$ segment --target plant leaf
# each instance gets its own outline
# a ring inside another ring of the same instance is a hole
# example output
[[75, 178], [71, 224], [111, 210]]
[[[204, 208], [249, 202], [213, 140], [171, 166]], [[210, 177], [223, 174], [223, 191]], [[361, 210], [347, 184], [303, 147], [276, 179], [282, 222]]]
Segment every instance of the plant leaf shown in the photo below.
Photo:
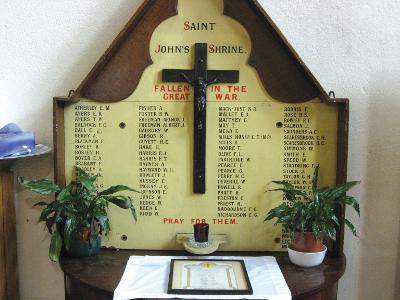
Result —
[[50, 204], [47, 202], [41, 201], [43, 202], [38, 202], [33, 205], [32, 208], [39, 206], [46, 206]]
[[267, 215], [264, 221], [267, 221], [276, 218], [278, 218], [278, 222], [283, 218], [289, 215], [290, 215], [291, 209], [291, 208], [283, 204], [280, 205], [270, 210]]
[[312, 225], [312, 230], [314, 237], [316, 240], [320, 239], [320, 235], [321, 229], [319, 225], [314, 223]]
[[51, 202], [51, 203], [47, 205], [47, 207], [43, 209], [39, 218], [38, 222], [42, 222], [47, 220], [50, 214], [55, 212], [55, 202]]
[[312, 182], [312, 190], [314, 194], [317, 191], [318, 187], [318, 181], [320, 169], [319, 163], [315, 168], [313, 175]]
[[340, 184], [333, 188], [329, 189], [329, 191], [326, 191], [326, 198], [331, 199], [336, 199], [343, 196], [346, 192], [359, 183], [358, 181], [351, 181], [353, 182], [348, 182], [341, 184]]
[[329, 224], [324, 224], [323, 229], [328, 235], [331, 239], [335, 240], [336, 238], [336, 229], [333, 225]]
[[71, 183], [69, 184], [61, 190], [57, 196], [57, 201], [62, 202], [66, 201], [67, 200], [71, 199], [71, 192], [75, 184]]
[[75, 218], [73, 217], [71, 217], [67, 219], [64, 226], [64, 241], [66, 249], [69, 250], [72, 241], [75, 237], [77, 227], [77, 223]]
[[272, 183], [280, 185], [283, 185], [285, 189], [295, 189], [295, 186], [290, 183], [291, 182], [283, 181], [272, 181]]
[[92, 176], [87, 173], [82, 169], [78, 167], [75, 167], [77, 171], [78, 175], [78, 180], [87, 190], [91, 191], [95, 190], [95, 188], [94, 184], [97, 179], [97, 177], [96, 175]]
[[340, 200], [341, 203], [349, 205], [353, 207], [360, 217], [360, 206], [357, 200], [353, 197], [349, 196], [344, 196], [346, 197], [342, 197]]
[[137, 221], [137, 216], [136, 211], [133, 205], [132, 205], [131, 209], [130, 207], [132, 215], [136, 223]]
[[308, 193], [304, 191], [296, 189], [278, 188], [276, 189], [272, 189], [267, 191], [281, 191], [283, 192], [285, 197], [290, 201], [296, 201], [296, 196], [301, 196], [308, 200], [310, 200]]
[[18, 180], [20, 184], [34, 192], [44, 195], [48, 195], [54, 193], [60, 192], [60, 188], [53, 182], [47, 179], [37, 180], [26, 180], [19, 176]]
[[355, 236], [358, 237], [355, 227], [348, 219], [344, 218], [344, 222]]
[[110, 228], [108, 216], [105, 214], [103, 215], [96, 215], [95, 217], [99, 224], [100, 229], [100, 233], [101, 235], [104, 230], [104, 235], [108, 235]]
[[340, 226], [340, 224], [339, 220], [333, 211], [334, 210], [329, 210], [328, 214], [328, 218], [332, 220], [337, 226]]
[[317, 209], [321, 208], [322, 204], [323, 205], [321, 200], [320, 198], [320, 194], [317, 190], [314, 195], [314, 201], [312, 203]]
[[99, 234], [99, 226], [96, 225], [98, 225], [95, 221], [95, 219], [93, 219], [90, 225], [90, 237], [89, 241], [91, 245], [94, 244]]
[[46, 226], [48, 230], [51, 235], [53, 234], [53, 230], [52, 228], [55, 222], [56, 218], [55, 214], [54, 216], [51, 217], [46, 220]]
[[128, 209], [132, 207], [132, 202], [130, 197], [120, 196], [115, 196], [113, 197], [104, 197], [106, 200], [116, 205], [121, 208], [126, 209]]
[[54, 262], [58, 262], [59, 260], [61, 250], [62, 246], [62, 239], [60, 233], [57, 231], [55, 231], [52, 236], [49, 249], [49, 258]]
[[114, 194], [118, 192], [126, 191], [130, 191], [138, 193], [140, 193], [140, 192], [134, 189], [127, 186], [121, 185], [115, 185], [117, 186], [112, 186], [109, 188], [103, 191], [99, 192], [99, 195], [103, 196], [104, 195], [110, 195]]

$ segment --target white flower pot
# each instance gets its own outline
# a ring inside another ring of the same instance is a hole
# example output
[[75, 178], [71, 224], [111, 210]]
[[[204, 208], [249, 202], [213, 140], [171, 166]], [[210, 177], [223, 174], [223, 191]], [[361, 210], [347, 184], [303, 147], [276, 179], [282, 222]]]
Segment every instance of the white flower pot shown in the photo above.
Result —
[[320, 252], [313, 252], [315, 253], [308, 252], [301, 252], [293, 250], [289, 248], [288, 250], [289, 258], [292, 263], [302, 267], [312, 267], [320, 265], [323, 261], [327, 251], [327, 247], [325, 246], [324, 245], [324, 250]]

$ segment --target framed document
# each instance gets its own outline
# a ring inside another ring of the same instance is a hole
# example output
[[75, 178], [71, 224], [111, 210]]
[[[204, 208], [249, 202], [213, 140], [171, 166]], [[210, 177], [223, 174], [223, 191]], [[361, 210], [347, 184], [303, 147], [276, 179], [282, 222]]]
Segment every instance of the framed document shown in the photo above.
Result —
[[183, 294], [206, 295], [251, 295], [253, 292], [246, 269], [245, 265], [243, 260], [215, 260], [209, 259], [205, 260], [191, 259], [171, 259], [168, 289], [168, 294]]

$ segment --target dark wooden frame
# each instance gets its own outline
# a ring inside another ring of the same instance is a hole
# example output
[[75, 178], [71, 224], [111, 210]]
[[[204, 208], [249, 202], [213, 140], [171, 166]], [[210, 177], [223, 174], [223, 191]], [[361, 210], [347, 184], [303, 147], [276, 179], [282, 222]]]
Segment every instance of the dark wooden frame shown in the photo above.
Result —
[[[55, 97], [54, 100], [54, 152], [54, 168], [55, 179], [58, 184], [64, 187], [66, 183], [65, 174], [65, 139], [64, 116], [64, 108], [68, 105], [77, 102], [76, 99], [59, 97]], [[344, 183], [347, 179], [348, 146], [349, 114], [349, 99], [331, 99], [330, 105], [335, 105], [338, 109], [337, 156], [336, 179], [336, 184]], [[345, 206], [338, 206], [336, 209], [337, 216], [340, 216], [340, 227], [337, 232], [336, 239], [328, 250], [336, 255], [343, 255], [344, 227], [343, 217], [345, 216]]]
[[[224, 14], [236, 20], [243, 25], [251, 37], [253, 49], [248, 63], [255, 68], [265, 89], [273, 98], [285, 103], [302, 103], [318, 98], [328, 105], [337, 106], [338, 116], [336, 184], [347, 181], [347, 163], [349, 116], [349, 99], [331, 99], [261, 6], [257, 0], [224, 0]], [[144, 71], [152, 63], [149, 51], [151, 35], [157, 26], [165, 20], [176, 15], [178, 0], [145, 0], [135, 14], [78, 88], [68, 97], [54, 97], [54, 117], [55, 177], [58, 184], [65, 185], [65, 143], [64, 108], [70, 104], [85, 98], [101, 102], [116, 102], [127, 98], [135, 90]], [[342, 221], [335, 240], [329, 248], [329, 254], [324, 263], [315, 270], [295, 267], [288, 262], [287, 254], [275, 252], [261, 253], [259, 255], [272, 255], [276, 257], [293, 295], [293, 299], [304, 300], [336, 299], [337, 282], [345, 271], [345, 258], [343, 254], [344, 226]], [[99, 256], [101, 263], [97, 266], [99, 260], [83, 262], [75, 260], [69, 261], [63, 260], [61, 264], [65, 273], [66, 285], [66, 299], [111, 299], [115, 282], [122, 274], [126, 255], [147, 255], [155, 251], [122, 251], [111, 253], [104, 250]], [[99, 268], [91, 272], [82, 271], [82, 263], [88, 263], [87, 268]], [[338, 205], [336, 212], [338, 216], [344, 216], [345, 208]], [[116, 272], [111, 282], [107, 281], [110, 270]], [[112, 267], [103, 271], [107, 265]], [[113, 268], [117, 261], [117, 267]]]
[[[245, 260], [231, 260], [209, 259], [172, 259], [170, 265], [170, 269], [168, 287], [167, 294], [198, 295], [253, 295], [253, 290], [251, 284], [244, 261]], [[243, 290], [216, 290], [196, 289], [190, 290], [180, 289], [176, 289], [172, 288], [174, 274], [175, 268], [175, 261], [186, 261], [190, 262], [191, 261], [200, 262], [204, 261], [205, 262], [209, 261], [216, 262], [235, 262], [240, 264], [241, 268], [247, 287], [247, 289]]]
[[[336, 99], [332, 99], [332, 103], [338, 106], [338, 114], [337, 153], [336, 184], [345, 183], [347, 180], [348, 147], [349, 123], [349, 99], [341, 98]], [[336, 215], [340, 217], [340, 227], [338, 231], [337, 230], [336, 240], [333, 245], [332, 252], [337, 255], [343, 255], [344, 239], [344, 228], [345, 206], [338, 206], [336, 209]]]
[[[265, 88], [274, 98], [287, 103], [300, 103], [309, 101], [317, 97], [328, 105], [338, 105], [338, 131], [336, 184], [345, 182], [347, 178], [348, 125], [349, 117], [349, 99], [334, 99], [330, 98], [261, 6], [257, 0], [224, 0], [224, 14], [240, 22], [250, 34], [254, 47], [250, 57], [249, 62], [257, 71]], [[149, 41], [154, 30], [163, 21], [177, 14], [177, 0], [145, 0], [142, 5], [74, 93], [67, 97], [54, 97], [54, 117], [55, 177], [58, 184], [65, 185], [65, 154], [64, 109], [68, 104], [76, 102], [83, 98], [101, 102], [115, 102], [123, 100], [135, 90], [145, 68], [152, 64], [149, 52]], [[344, 225], [342, 221], [336, 240], [330, 248], [336, 255], [343, 255]], [[345, 211], [344, 207], [337, 207], [337, 216], [344, 216]], [[140, 43], [134, 42], [140, 39]]]

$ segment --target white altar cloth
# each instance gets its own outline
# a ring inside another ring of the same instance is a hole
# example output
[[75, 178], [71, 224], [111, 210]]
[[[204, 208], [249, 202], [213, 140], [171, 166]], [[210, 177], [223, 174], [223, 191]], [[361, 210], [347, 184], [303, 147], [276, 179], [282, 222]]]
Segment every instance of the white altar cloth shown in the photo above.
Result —
[[[281, 271], [274, 257], [241, 257], [215, 256], [211, 257], [201, 256], [192, 257], [180, 256], [131, 256], [128, 262], [120, 283], [114, 292], [114, 300], [124, 300], [142, 298], [156, 298], [160, 299], [167, 298], [204, 299], [257, 299], [280, 300], [291, 300], [291, 294]], [[170, 264], [171, 259], [193, 259], [244, 260], [249, 277], [253, 290], [253, 295], [177, 295], [167, 294]]]

